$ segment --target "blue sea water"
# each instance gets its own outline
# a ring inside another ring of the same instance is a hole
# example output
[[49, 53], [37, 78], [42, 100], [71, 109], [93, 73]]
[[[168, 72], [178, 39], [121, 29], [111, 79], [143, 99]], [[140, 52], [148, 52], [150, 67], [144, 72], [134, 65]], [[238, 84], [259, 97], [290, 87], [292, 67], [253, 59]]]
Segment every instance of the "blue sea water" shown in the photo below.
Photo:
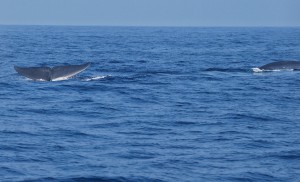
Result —
[[[102, 181], [192, 181], [300, 181], [300, 71], [284, 71], [253, 73], [251, 69], [276, 60], [300, 60], [300, 28], [193, 28], [157, 27], [100, 27], [44, 26], [0, 26], [0, 181]], [[16, 73], [13, 66], [57, 66], [69, 64], [79, 64], [91, 61], [91, 67], [74, 78], [68, 80], [55, 82], [37, 82], [29, 80]]]

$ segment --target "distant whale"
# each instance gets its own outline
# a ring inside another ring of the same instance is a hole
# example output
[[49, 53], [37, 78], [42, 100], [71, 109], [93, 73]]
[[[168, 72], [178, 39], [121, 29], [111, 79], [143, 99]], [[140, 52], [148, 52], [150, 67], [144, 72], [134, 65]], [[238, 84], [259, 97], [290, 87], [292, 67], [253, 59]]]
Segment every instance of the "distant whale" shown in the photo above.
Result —
[[285, 70], [300, 70], [300, 61], [276, 61], [278, 62], [273, 62], [262, 66], [258, 68], [253, 68], [251, 69], [255, 72], [270, 71]]
[[40, 81], [55, 81], [64, 80], [69, 78], [83, 71], [89, 67], [91, 63], [84, 63], [86, 64], [78, 65], [77, 65], [57, 66], [52, 68], [48, 67], [22, 67], [14, 66], [14, 69], [20, 74], [24, 76], [33, 80]]

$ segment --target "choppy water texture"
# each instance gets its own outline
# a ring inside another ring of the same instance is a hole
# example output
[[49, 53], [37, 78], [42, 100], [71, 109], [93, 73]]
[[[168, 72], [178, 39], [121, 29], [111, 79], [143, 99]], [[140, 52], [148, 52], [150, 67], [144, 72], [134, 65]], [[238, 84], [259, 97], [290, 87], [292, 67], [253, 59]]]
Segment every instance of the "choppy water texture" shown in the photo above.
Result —
[[[300, 71], [288, 71], [261, 73], [253, 73], [250, 69], [277, 60], [300, 60], [300, 28], [184, 28], [118, 27], [74, 27], [52, 26], [0, 26], [0, 175], [1, 181], [241, 181], [300, 181]], [[87, 61], [92, 63], [90, 68], [73, 79], [59, 82], [34, 82], [19, 75], [14, 71], [13, 66], [57, 66], [67, 64], [80, 64]]]

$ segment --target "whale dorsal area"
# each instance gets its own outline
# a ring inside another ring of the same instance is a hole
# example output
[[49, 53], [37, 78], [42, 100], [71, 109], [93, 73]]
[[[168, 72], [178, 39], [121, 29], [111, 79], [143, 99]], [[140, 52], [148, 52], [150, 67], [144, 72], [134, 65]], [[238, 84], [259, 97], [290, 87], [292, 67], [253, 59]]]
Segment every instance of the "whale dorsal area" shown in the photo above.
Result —
[[84, 63], [86, 64], [78, 65], [77, 65], [57, 66], [52, 68], [48, 67], [22, 67], [14, 66], [15, 70], [20, 74], [24, 76], [33, 80], [50, 81], [64, 80], [76, 75], [77, 74], [83, 71], [89, 67], [91, 63]]

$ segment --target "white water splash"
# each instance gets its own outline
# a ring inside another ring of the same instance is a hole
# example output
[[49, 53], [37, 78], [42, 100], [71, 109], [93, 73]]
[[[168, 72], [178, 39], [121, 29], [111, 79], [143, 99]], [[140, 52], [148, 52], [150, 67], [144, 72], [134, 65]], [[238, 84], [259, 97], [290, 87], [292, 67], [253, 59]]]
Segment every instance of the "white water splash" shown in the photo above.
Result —
[[60, 77], [52, 80], [53, 81], [60, 81], [67, 80], [73, 77]]
[[263, 70], [259, 68], [252, 68], [253, 72], [263, 72]]
[[294, 69], [279, 69], [269, 70], [265, 70], [258, 68], [252, 68], [253, 72], [257, 73], [264, 72], [272, 72], [287, 71], [294, 71]]
[[34, 80], [29, 78], [23, 78], [27, 81], [31, 81], [42, 82], [46, 82], [47, 80], [42, 79], [38, 79]]
[[91, 78], [87, 78], [83, 80], [85, 81], [91, 81], [104, 79], [108, 77], [111, 77], [111, 75], [107, 75], [105, 76], [96, 76]]

